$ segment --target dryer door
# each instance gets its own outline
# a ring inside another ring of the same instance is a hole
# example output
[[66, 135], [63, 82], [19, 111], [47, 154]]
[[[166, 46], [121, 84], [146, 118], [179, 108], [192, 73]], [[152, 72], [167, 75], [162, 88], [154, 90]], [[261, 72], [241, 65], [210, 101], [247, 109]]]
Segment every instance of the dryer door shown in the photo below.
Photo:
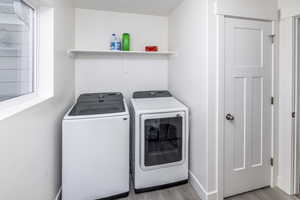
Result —
[[176, 112], [178, 113], [156, 114], [146, 115], [142, 115], [141, 120], [141, 165], [143, 169], [148, 170], [155, 168], [167, 166], [176, 165], [183, 163], [185, 159], [185, 143], [186, 139], [185, 124], [185, 116], [184, 112]]

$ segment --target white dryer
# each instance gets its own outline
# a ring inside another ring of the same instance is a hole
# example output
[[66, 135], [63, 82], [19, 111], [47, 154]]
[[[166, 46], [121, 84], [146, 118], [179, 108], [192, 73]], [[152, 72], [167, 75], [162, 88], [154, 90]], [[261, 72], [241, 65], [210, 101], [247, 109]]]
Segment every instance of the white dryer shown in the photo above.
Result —
[[167, 91], [148, 91], [144, 92], [135, 92], [131, 101], [133, 114], [134, 115], [133, 120], [131, 137], [132, 139], [132, 150], [131, 167], [134, 183], [135, 192], [139, 193], [173, 186], [186, 183], [188, 182], [188, 167], [189, 149], [188, 145], [189, 137], [189, 115], [188, 108], [176, 99]]
[[129, 132], [129, 112], [122, 94], [120, 93], [102, 93], [100, 94], [84, 94], [79, 97], [77, 102], [65, 116], [63, 120], [62, 155], [62, 200], [69, 200], [104, 199], [109, 199], [127, 196], [129, 191], [129, 143], [130, 139]]

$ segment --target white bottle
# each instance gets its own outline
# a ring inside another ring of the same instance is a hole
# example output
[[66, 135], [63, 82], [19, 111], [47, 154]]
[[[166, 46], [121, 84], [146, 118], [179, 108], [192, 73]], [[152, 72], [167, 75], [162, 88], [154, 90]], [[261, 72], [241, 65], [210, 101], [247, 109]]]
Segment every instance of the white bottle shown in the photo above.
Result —
[[121, 44], [120, 39], [115, 35], [117, 34], [112, 34], [111, 43], [111, 50], [114, 51], [120, 51], [121, 49]]

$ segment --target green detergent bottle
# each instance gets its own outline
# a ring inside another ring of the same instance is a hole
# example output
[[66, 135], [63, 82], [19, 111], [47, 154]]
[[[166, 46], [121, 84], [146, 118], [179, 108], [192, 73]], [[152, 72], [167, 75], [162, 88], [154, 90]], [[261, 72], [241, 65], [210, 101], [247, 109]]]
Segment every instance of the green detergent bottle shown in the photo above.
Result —
[[129, 33], [123, 33], [122, 38], [122, 50], [125, 51], [130, 51], [130, 37]]

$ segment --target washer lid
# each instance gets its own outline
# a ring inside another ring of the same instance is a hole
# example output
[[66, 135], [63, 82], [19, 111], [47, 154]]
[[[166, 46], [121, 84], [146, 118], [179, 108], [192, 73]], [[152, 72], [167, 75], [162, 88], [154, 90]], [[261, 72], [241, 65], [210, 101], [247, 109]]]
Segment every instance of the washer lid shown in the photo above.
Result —
[[123, 101], [123, 97], [122, 93], [116, 92], [112, 92], [110, 93], [89, 93], [80, 95], [77, 101], [78, 102], [85, 102], [87, 103], [92, 102], [96, 102], [100, 100], [114, 100]]
[[163, 90], [161, 91], [142, 91], [136, 92], [133, 94], [133, 98], [135, 99], [142, 98], [157, 98], [172, 97], [171, 93], [169, 91]]
[[69, 115], [70, 116], [90, 115], [106, 114], [111, 113], [118, 113], [125, 112], [125, 108], [123, 102], [117, 102], [119, 101], [113, 102], [108, 102], [102, 101], [104, 102], [96, 104], [94, 103], [78, 103], [74, 106]]
[[69, 114], [69, 116], [74, 116], [91, 115], [110, 114], [117, 113], [121, 113], [126, 111], [123, 99], [123, 95], [120, 93], [94, 93], [92, 94], [84, 94], [79, 97], [77, 102]]

